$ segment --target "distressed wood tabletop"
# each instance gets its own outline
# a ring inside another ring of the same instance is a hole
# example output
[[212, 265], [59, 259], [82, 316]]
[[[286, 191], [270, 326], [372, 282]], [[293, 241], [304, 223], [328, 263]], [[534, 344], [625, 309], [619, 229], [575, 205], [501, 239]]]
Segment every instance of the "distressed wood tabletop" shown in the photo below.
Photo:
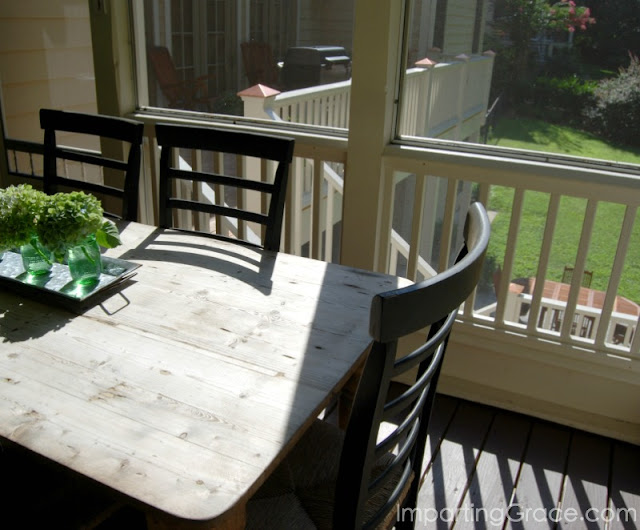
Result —
[[230, 519], [241, 521], [247, 500], [356, 369], [369, 345], [368, 324], [370, 304], [373, 294], [408, 284], [408, 280], [284, 254], [256, 250], [207, 238], [127, 222], [120, 227], [123, 245], [108, 251], [108, 255], [141, 264], [136, 276], [101, 302], [79, 314], [27, 297], [0, 290], [0, 435], [179, 520], [206, 522], [212, 526]]

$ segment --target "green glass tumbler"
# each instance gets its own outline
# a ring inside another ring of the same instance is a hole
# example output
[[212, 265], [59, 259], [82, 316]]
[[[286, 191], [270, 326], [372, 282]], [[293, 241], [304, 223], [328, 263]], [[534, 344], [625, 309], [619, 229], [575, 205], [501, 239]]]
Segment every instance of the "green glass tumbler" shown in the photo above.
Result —
[[39, 242], [37, 236], [33, 236], [27, 244], [20, 246], [20, 252], [24, 269], [29, 274], [35, 276], [46, 274], [51, 270], [53, 263], [53, 256], [51, 252]]
[[67, 250], [67, 262], [72, 279], [78, 284], [83, 285], [89, 285], [98, 282], [102, 271], [100, 249], [95, 237], [95, 235], [89, 235], [82, 243]]

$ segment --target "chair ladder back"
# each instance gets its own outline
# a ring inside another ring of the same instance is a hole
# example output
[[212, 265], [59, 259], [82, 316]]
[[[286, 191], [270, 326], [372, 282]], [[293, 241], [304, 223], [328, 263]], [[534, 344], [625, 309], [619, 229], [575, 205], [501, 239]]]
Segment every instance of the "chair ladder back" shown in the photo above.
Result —
[[[160, 217], [162, 227], [174, 228], [172, 211], [176, 209], [188, 210], [213, 215], [218, 219], [226, 217], [262, 225], [262, 247], [269, 250], [279, 251], [289, 170], [293, 156], [294, 140], [266, 135], [200, 127], [165, 124], [157, 124], [156, 137], [161, 148], [160, 169]], [[261, 169], [267, 169], [266, 161], [277, 162], [273, 182], [249, 179], [242, 176], [225, 174], [223, 164], [215, 164], [212, 171], [178, 169], [173, 162], [172, 153], [180, 149], [187, 149], [205, 151], [216, 154], [225, 153], [242, 157], [251, 157], [261, 159]], [[171, 183], [179, 180], [203, 183], [211, 186], [213, 190], [228, 189], [238, 190], [237, 205], [230, 206], [221, 201], [217, 190], [215, 202], [203, 202], [174, 196]], [[259, 192], [262, 196], [261, 206], [265, 205], [268, 196], [268, 208], [266, 213], [248, 209], [241, 195], [247, 190]], [[207, 234], [214, 237], [250, 245], [239, 229], [238, 240], [219, 233]], [[216, 229], [220, 230], [217, 222]]]
[[[334, 513], [334, 528], [360, 528], [365, 516], [364, 512], [368, 499], [370, 473], [375, 463], [375, 450], [377, 434], [377, 428], [379, 424], [390, 379], [384, 377], [385, 372], [390, 372], [393, 368], [393, 354], [389, 350], [395, 351], [395, 344], [388, 345], [376, 342], [372, 345], [358, 387], [350, 415], [341, 456], [340, 469], [336, 486]], [[387, 379], [386, 387], [382, 388]]]
[[[50, 109], [40, 109], [40, 122], [44, 132], [44, 157], [43, 190], [49, 194], [57, 193], [62, 188], [70, 188], [103, 196], [115, 197], [120, 205], [120, 210], [117, 214], [107, 205], [103, 204], [107, 216], [133, 221], [137, 220], [141, 150], [144, 125], [140, 122], [117, 117], [61, 111]], [[128, 153], [126, 161], [119, 160], [104, 156], [99, 152], [79, 148], [59, 146], [57, 142], [57, 132], [66, 132], [91, 136], [128, 143]], [[101, 168], [101, 175], [104, 180], [103, 169], [116, 170], [124, 174], [122, 187], [79, 180], [58, 174], [58, 160], [67, 160]]]
[[[479, 279], [488, 242], [490, 229], [486, 212], [480, 203], [474, 203], [469, 210], [465, 227], [465, 245], [456, 262], [451, 268], [425, 281], [403, 288], [375, 295], [371, 306], [370, 333], [374, 340], [357, 389], [345, 436], [338, 477], [334, 510], [334, 528], [375, 528], [395, 523], [397, 528], [413, 528], [413, 522], [395, 520], [396, 509], [415, 508], [430, 417], [442, 364], [449, 338], [459, 307], [473, 291]], [[396, 360], [399, 338], [429, 328], [426, 343]], [[389, 392], [393, 377], [415, 370], [414, 382], [396, 397]], [[398, 425], [379, 442], [381, 422], [391, 420]]]

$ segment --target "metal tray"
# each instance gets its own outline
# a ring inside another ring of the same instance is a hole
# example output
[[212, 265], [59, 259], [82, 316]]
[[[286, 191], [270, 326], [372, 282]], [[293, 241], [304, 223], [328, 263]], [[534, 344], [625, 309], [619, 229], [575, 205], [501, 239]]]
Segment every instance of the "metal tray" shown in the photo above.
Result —
[[78, 285], [72, 279], [67, 265], [54, 263], [50, 273], [34, 276], [26, 273], [23, 266], [21, 256], [17, 253], [8, 251], [0, 254], [0, 286], [8, 288], [21, 294], [42, 297], [53, 302], [59, 302], [68, 307], [77, 308], [85, 307], [101, 298], [107, 291], [129, 279], [136, 274], [135, 270], [141, 266], [138, 264], [101, 255], [103, 269], [98, 282], [90, 285]]

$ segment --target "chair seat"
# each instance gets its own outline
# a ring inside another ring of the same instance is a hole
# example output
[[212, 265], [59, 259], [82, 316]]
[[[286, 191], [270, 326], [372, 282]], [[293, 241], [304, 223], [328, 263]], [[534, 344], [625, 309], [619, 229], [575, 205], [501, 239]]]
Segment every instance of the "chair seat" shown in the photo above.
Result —
[[[301, 440], [250, 501], [247, 507], [247, 529], [288, 529], [292, 528], [328, 530], [333, 529], [333, 509], [336, 485], [345, 433], [337, 427], [325, 421], [317, 419]], [[385, 502], [396, 483], [400, 473], [392, 474], [387, 482], [368, 504], [366, 511], [374, 512]], [[374, 476], [380, 473], [395, 457], [389, 453], [380, 458], [373, 470]], [[392, 526], [396, 513], [392, 510], [388, 519], [378, 528], [387, 528]]]

